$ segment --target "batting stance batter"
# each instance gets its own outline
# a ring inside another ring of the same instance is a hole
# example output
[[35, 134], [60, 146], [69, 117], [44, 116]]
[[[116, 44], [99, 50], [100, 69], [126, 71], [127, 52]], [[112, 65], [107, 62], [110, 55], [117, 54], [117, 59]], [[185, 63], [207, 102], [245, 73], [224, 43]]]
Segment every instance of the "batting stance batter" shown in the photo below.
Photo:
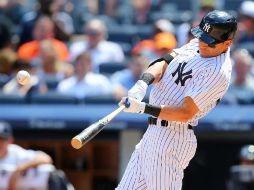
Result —
[[[229, 85], [231, 72], [230, 51], [229, 47], [232, 43], [237, 27], [236, 18], [226, 12], [215, 10], [207, 14], [202, 20], [199, 26], [192, 28], [191, 32], [196, 38], [184, 46], [153, 62], [142, 76], [140, 80], [129, 90], [128, 97], [124, 97], [119, 104], [121, 105], [129, 102], [130, 106], [124, 110], [125, 112], [140, 113], [145, 113], [151, 115], [148, 120], [148, 128], [140, 142], [136, 146], [123, 177], [120, 183], [116, 189], [119, 190], [180, 190], [182, 186], [183, 172], [195, 154], [197, 143], [193, 129], [197, 124], [199, 119], [204, 116], [215, 107], [226, 91]], [[149, 105], [141, 101], [145, 96], [147, 87], [153, 83], [154, 85], [149, 96]]]

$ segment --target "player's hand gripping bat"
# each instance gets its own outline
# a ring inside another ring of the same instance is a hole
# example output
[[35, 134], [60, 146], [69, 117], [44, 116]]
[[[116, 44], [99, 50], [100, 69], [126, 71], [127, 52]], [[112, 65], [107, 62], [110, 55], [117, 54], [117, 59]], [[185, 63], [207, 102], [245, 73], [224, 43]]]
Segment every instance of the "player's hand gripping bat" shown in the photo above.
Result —
[[85, 129], [73, 138], [72, 137], [71, 143], [72, 147], [76, 149], [79, 149], [90, 140], [94, 137], [110, 122], [120, 113], [124, 110], [124, 108], [129, 106], [129, 102], [126, 101], [124, 105], [122, 105], [114, 111], [106, 116], [100, 120], [92, 124]]

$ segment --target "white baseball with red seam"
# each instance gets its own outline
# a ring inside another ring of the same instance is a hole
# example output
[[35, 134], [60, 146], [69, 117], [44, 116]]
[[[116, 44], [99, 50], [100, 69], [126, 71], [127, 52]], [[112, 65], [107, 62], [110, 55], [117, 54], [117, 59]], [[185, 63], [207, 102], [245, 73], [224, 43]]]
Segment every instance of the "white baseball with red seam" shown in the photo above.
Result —
[[30, 79], [30, 75], [27, 71], [23, 70], [20, 70], [17, 74], [16, 78], [18, 83], [22, 85], [27, 85], [29, 83]]

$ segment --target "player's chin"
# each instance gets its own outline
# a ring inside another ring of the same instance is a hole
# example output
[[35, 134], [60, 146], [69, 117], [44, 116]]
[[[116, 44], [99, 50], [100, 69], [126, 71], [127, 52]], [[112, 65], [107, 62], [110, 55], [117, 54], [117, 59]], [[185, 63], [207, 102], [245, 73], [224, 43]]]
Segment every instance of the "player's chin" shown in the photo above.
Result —
[[211, 57], [209, 51], [200, 49], [199, 52], [200, 56], [205, 58], [210, 57]]

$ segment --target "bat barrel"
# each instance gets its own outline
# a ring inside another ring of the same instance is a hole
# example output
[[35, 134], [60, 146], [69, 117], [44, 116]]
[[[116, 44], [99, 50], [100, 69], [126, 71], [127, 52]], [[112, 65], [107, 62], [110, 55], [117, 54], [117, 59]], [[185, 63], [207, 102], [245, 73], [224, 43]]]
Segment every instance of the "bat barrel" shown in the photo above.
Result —
[[76, 149], [80, 149], [81, 147], [95, 136], [115, 117], [125, 108], [125, 105], [122, 105], [114, 111], [106, 116], [104, 118], [89, 126], [80, 133], [73, 138], [72, 137], [71, 143], [72, 147]]
[[104, 121], [99, 120], [99, 121], [91, 125], [84, 130], [73, 138], [71, 141], [71, 144], [73, 148], [78, 149], [80, 148], [95, 136], [105, 127], [106, 123], [102, 122]]
[[81, 140], [78, 136], [74, 136], [76, 137], [72, 138], [71, 143], [72, 147], [76, 149], [80, 149], [83, 145]]

